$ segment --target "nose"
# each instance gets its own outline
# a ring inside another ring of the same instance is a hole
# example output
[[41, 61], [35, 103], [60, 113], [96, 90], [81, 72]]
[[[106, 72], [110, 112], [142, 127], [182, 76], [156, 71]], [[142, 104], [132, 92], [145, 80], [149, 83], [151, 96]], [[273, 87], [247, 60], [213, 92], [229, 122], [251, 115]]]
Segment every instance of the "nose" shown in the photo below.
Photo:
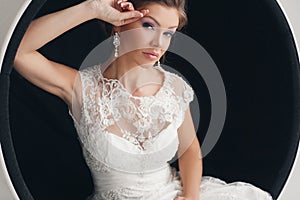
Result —
[[162, 32], [157, 30], [152, 39], [150, 44], [152, 47], [156, 47], [157, 49], [157, 47], [161, 48], [163, 45], [163, 36], [162, 38], [163, 34], [161, 33]]

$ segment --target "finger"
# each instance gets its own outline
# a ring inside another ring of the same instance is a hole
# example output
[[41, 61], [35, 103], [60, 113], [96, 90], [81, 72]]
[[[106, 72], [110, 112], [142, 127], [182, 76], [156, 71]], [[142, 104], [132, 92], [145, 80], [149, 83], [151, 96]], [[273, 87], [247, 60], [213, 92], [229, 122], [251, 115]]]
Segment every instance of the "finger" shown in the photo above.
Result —
[[142, 12], [144, 16], [148, 14], [149, 12], [149, 10], [147, 9], [144, 9], [140, 10], [141, 14]]
[[119, 26], [124, 25], [130, 23], [131, 23], [138, 20], [149, 12], [150, 11], [146, 9], [144, 10], [138, 11], [134, 10], [134, 11], [121, 12], [121, 17], [120, 24], [118, 24]]
[[126, 0], [114, 0], [114, 6], [117, 10], [122, 11], [121, 3], [122, 5], [122, 3], [128, 1]]
[[124, 20], [134, 18], [140, 18], [144, 16], [144, 14], [142, 12], [138, 11], [125, 11], [127, 12], [123, 12], [119, 13], [121, 14], [121, 20]]
[[133, 11], [134, 9], [133, 5], [131, 4], [133, 3], [127, 2], [122, 2], [120, 5], [123, 10]]
[[127, 2], [127, 0], [114, 0], [119, 4], [122, 2]]
[[117, 5], [121, 4], [123, 2], [127, 2], [127, 0], [114, 0], [114, 4]]
[[140, 17], [136, 18], [132, 18], [123, 20], [121, 25], [125, 25], [136, 21], [140, 19]]

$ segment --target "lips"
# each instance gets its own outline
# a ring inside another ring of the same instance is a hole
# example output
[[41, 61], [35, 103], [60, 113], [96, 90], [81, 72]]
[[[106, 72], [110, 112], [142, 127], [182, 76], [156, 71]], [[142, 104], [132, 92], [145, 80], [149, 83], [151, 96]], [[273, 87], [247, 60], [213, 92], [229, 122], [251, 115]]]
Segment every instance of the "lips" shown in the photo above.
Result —
[[148, 58], [152, 60], [157, 60], [159, 56], [159, 54], [155, 52], [143, 52], [144, 55]]

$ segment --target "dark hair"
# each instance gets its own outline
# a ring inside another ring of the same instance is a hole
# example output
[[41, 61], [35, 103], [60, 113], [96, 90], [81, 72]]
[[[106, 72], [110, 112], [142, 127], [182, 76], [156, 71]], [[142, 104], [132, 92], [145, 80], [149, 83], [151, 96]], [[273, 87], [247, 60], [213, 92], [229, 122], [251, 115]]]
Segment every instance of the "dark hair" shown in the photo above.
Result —
[[[139, 9], [150, 4], [155, 3], [159, 4], [163, 6], [174, 8], [178, 10], [179, 16], [179, 24], [177, 29], [180, 30], [186, 25], [188, 20], [187, 21], [186, 6], [186, 0], [130, 0], [127, 2], [131, 2], [133, 5], [135, 9]], [[104, 29], [106, 30], [106, 34], [109, 36], [112, 35], [112, 25], [110, 24], [105, 22], [104, 25]]]

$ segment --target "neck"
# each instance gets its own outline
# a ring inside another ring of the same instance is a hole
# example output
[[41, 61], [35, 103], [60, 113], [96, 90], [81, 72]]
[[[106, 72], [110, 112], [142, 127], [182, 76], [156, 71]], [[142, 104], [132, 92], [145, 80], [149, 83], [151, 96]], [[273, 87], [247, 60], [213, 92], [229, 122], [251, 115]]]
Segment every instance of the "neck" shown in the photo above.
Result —
[[[102, 73], [104, 77], [111, 79], [118, 79], [118, 80], [126, 73], [134, 68], [141, 65], [131, 59], [127, 59], [129, 58], [125, 56], [123, 56], [116, 59], [112, 57], [105, 63], [105, 67], [106, 66], [103, 72]], [[154, 65], [149, 63], [148, 65]]]

